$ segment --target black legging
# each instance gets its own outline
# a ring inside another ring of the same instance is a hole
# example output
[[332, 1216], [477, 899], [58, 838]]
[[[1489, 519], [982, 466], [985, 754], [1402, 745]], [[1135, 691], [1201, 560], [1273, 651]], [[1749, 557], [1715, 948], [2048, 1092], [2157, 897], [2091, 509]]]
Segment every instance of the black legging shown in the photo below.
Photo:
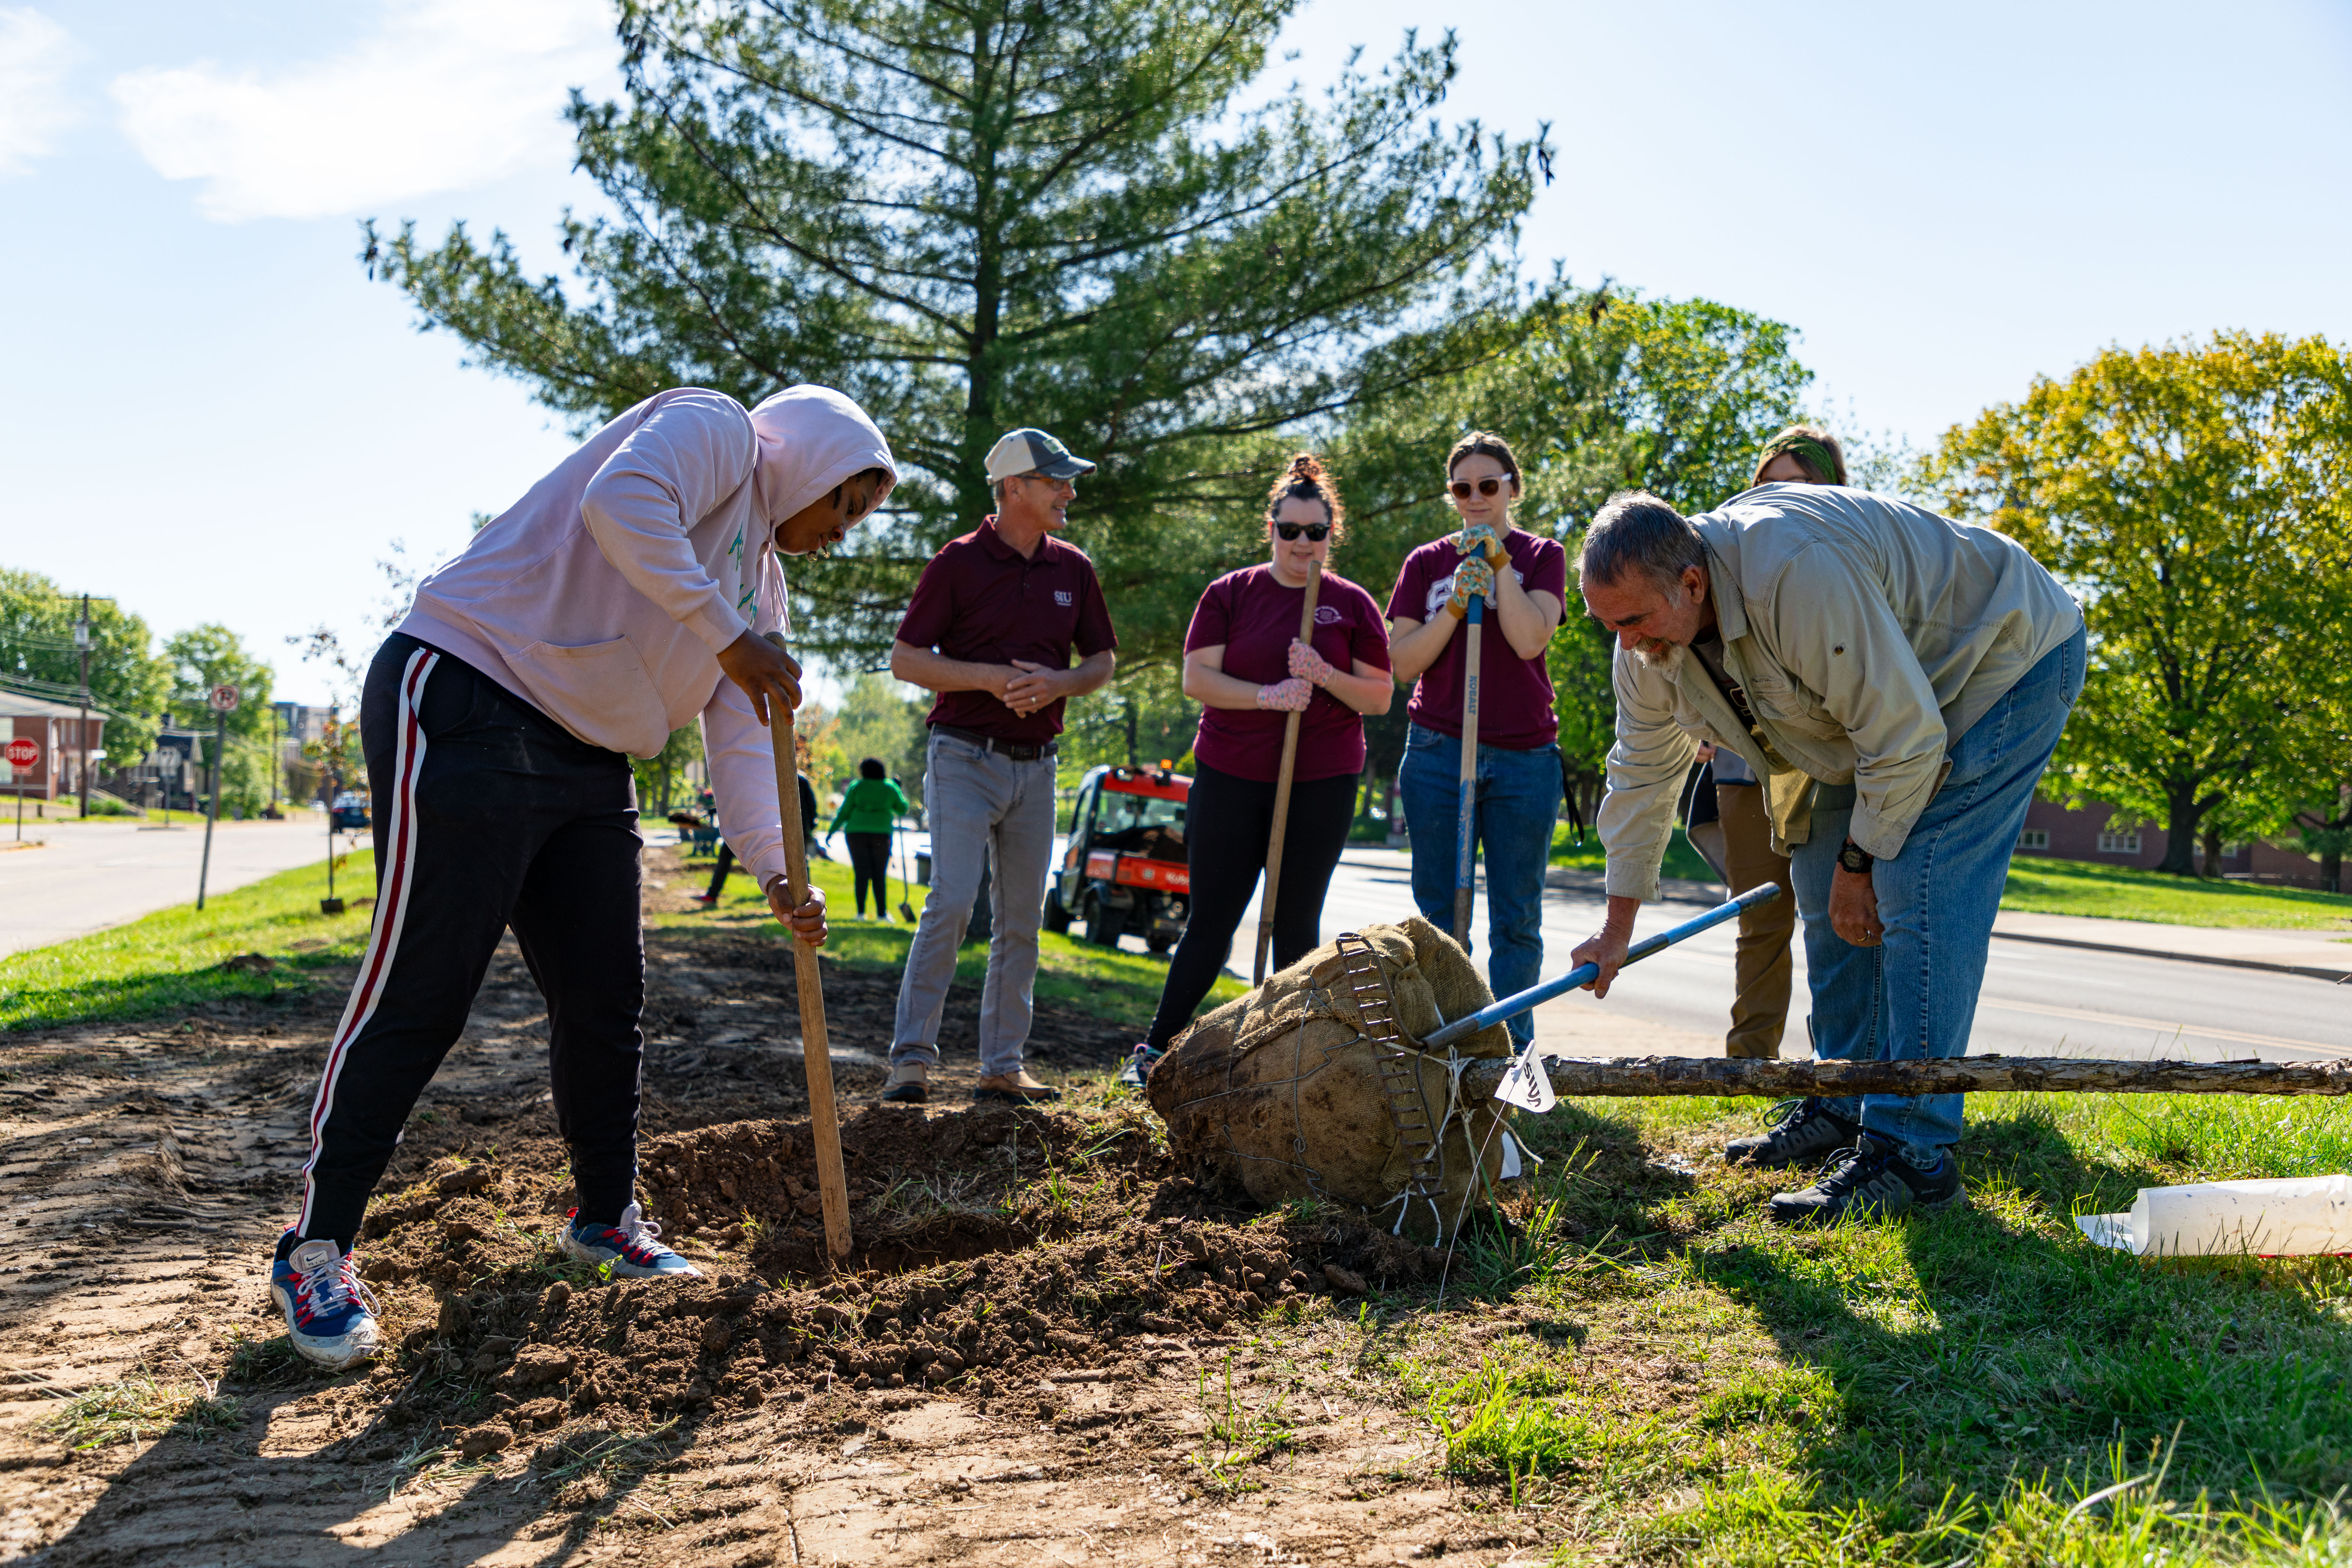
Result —
[[888, 868], [891, 837], [889, 833], [844, 832], [854, 876], [854, 897], [856, 912], [863, 917], [868, 885], [872, 886], [876, 916], [887, 917]]
[[[1187, 847], [1191, 882], [1190, 917], [1175, 952], [1147, 1042], [1161, 1049], [1187, 1025], [1226, 963], [1236, 931], [1264, 867], [1273, 820], [1275, 784], [1235, 778], [1197, 763], [1187, 811]], [[1273, 931], [1273, 964], [1276, 969], [1297, 962], [1318, 946], [1321, 906], [1350, 826], [1358, 780], [1353, 774], [1293, 783]]]

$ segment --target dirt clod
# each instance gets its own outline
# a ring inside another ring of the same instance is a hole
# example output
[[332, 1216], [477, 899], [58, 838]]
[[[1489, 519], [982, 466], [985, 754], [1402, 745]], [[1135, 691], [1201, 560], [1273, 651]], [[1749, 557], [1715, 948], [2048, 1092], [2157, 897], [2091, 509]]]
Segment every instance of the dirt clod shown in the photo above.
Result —
[[516, 1434], [511, 1427], [502, 1423], [491, 1423], [475, 1428], [466, 1433], [458, 1445], [459, 1455], [466, 1459], [475, 1459], [504, 1450], [515, 1441]]

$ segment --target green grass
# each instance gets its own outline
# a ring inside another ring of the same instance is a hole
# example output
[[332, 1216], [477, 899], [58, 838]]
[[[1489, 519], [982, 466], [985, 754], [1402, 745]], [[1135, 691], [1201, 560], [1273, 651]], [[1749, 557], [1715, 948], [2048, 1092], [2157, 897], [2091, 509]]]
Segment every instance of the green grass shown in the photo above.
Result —
[[[1605, 869], [1606, 858], [1597, 835], [1588, 826], [1581, 848], [1575, 845], [1573, 832], [1564, 820], [1555, 826], [1549, 864], [1599, 873]], [[1663, 878], [1690, 879], [1712, 883], [1717, 880], [1715, 872], [1689, 844], [1678, 826], [1664, 858], [1661, 872]]]
[[40, 1423], [42, 1429], [75, 1451], [86, 1452], [118, 1443], [135, 1443], [179, 1427], [190, 1441], [198, 1442], [245, 1425], [247, 1415], [237, 1399], [219, 1394], [211, 1384], [164, 1384], [144, 1375], [134, 1375], [71, 1395]]
[[1762, 1218], [1763, 1198], [1804, 1174], [1733, 1172], [1707, 1157], [1723, 1138], [1755, 1125], [1760, 1103], [1692, 1100], [1573, 1101], [1522, 1128], [1548, 1162], [1535, 1194], [1518, 1200], [1519, 1233], [1473, 1243], [1455, 1259], [1454, 1289], [1514, 1305], [1517, 1333], [1466, 1335], [1454, 1314], [1408, 1310], [1370, 1333], [1362, 1357], [1420, 1403], [1456, 1483], [1567, 1520], [1605, 1520], [1612, 1560], [1755, 1564], [2352, 1563], [2352, 1528], [2338, 1511], [2352, 1480], [2352, 1258], [2140, 1260], [2092, 1247], [2071, 1224], [2074, 1213], [2125, 1209], [2143, 1184], [2337, 1172], [2352, 1163], [2352, 1108], [2341, 1101], [2193, 1097], [1971, 1096], [1961, 1152], [1972, 1206], [1916, 1220], [1791, 1233]]
[[[234, 891], [210, 897], [203, 912], [191, 903], [163, 910], [121, 926], [0, 959], [0, 1028], [49, 1026], [65, 1023], [140, 1017], [231, 998], [265, 999], [305, 987], [310, 971], [355, 958], [366, 941], [371, 910], [364, 904], [335, 916], [321, 916], [318, 904], [325, 890], [325, 862], [283, 872]], [[373, 851], [360, 850], [341, 858], [336, 877], [337, 892], [354, 902], [373, 895]], [[225, 959], [257, 951], [278, 962], [269, 975], [225, 971]]]
[[[1138, 1024], [1149, 1019], [1156, 1007], [1168, 968], [1165, 958], [1096, 947], [1074, 937], [1042, 931], [1035, 998], [1097, 1016]], [[900, 973], [914, 929], [896, 919], [902, 890], [894, 878], [887, 901], [894, 918], [888, 921], [852, 914], [854, 882], [845, 862], [813, 859], [812, 880], [826, 895], [833, 931], [824, 951], [833, 960], [848, 965]], [[654, 916], [653, 924], [670, 929], [718, 924], [744, 929], [780, 930], [748, 876], [731, 876], [717, 910]], [[957, 981], [977, 987], [985, 980], [987, 945], [968, 943], [959, 953]], [[1228, 975], [1220, 975], [1202, 1008], [1207, 1009], [1243, 994], [1248, 987]], [[913, 883], [905, 891], [911, 907], [919, 916], [929, 889]], [[707, 879], [709, 862], [693, 862], [688, 874], [698, 885]]]
[[2295, 929], [2352, 933], [2352, 896], [2307, 889], [2188, 878], [2150, 870], [2021, 856], [2012, 861], [2001, 908], [2036, 912], [2158, 921], [2207, 927]]

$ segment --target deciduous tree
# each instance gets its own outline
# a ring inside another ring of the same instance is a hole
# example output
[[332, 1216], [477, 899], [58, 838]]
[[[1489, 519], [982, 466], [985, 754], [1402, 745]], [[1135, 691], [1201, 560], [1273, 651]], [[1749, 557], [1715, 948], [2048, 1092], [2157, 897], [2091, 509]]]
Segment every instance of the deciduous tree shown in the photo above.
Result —
[[[1349, 422], [1332, 457], [1350, 502], [1350, 538], [1335, 568], [1364, 584], [1383, 602], [1406, 553], [1458, 525], [1444, 500], [1444, 454], [1470, 428], [1493, 428], [1511, 441], [1527, 470], [1526, 495], [1514, 511], [1521, 526], [1561, 538], [1573, 553], [1584, 525], [1612, 492], [1645, 488], [1688, 511], [1706, 509], [1746, 488], [1760, 443], [1795, 417], [1811, 374], [1793, 357], [1790, 327], [1715, 301], [1652, 300], [1610, 288], [1577, 292], [1558, 285], [1516, 318], [1513, 352], [1459, 377], [1428, 384]], [[1565, 623], [1548, 650], [1570, 779], [1588, 814], [1597, 800], [1614, 719], [1608, 634], [1584, 617], [1571, 580]], [[1402, 730], [1394, 729], [1391, 752], [1371, 758], [1374, 770], [1392, 773], [1402, 754]]]
[[2168, 828], [2165, 870], [2190, 874], [2200, 827], [2219, 809], [2233, 823], [2284, 818], [2294, 805], [2333, 796], [2341, 756], [2308, 755], [2311, 721], [2326, 703], [2352, 627], [2352, 364], [2327, 341], [2224, 331], [2205, 343], [2106, 352], [2063, 380], [2039, 379], [2021, 404], [1999, 405], [1947, 435], [1927, 469], [1952, 514], [2007, 531], [2084, 595], [2092, 640], [2086, 686], [2061, 746], [2053, 777], [2072, 796], [2102, 799]]
[[[109, 601], [93, 598], [88, 606], [92, 632], [89, 680], [93, 710], [109, 717], [104, 734], [110, 763], [118, 767], [137, 763], [152, 747], [172, 687], [169, 663], [156, 655], [147, 623]], [[0, 681], [23, 694], [69, 704], [76, 702], [81, 667], [72, 631], [83, 606], [79, 595], [64, 593], [51, 579], [28, 571], [0, 567]]]
[[[272, 773], [278, 763], [272, 751], [273, 727], [269, 711], [273, 676], [271, 668], [249, 656], [236, 634], [219, 623], [205, 623], [167, 638], [163, 650], [174, 679], [172, 704], [181, 721], [203, 731], [205, 738], [196, 763], [209, 770], [218, 723], [206, 700], [212, 689], [226, 683], [238, 688], [239, 704], [226, 718], [227, 744], [219, 778], [223, 812], [257, 813], [270, 799]], [[208, 787], [209, 773], [197, 790]]]

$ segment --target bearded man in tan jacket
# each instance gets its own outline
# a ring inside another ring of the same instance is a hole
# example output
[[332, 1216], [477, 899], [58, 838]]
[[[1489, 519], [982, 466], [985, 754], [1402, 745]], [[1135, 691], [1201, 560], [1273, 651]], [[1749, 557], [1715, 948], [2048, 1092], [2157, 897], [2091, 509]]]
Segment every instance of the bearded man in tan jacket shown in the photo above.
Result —
[[[1822, 1059], [1913, 1059], [1964, 1054], [2008, 864], [2036, 784], [2083, 686], [2086, 642], [2079, 605], [2016, 542], [1887, 497], [1836, 486], [1767, 483], [1690, 520], [1645, 492], [1613, 497], [1587, 531], [1580, 568], [1588, 612], [1615, 633], [1616, 734], [1597, 826], [1607, 854], [1607, 922], [1572, 955], [1601, 967], [1595, 993], [1604, 996], [1627, 949], [1640, 901], [1654, 898], [1679, 787], [1702, 742], [1738, 753], [1761, 780], [1777, 847], [1789, 853], [1807, 948], [1815, 1054]], [[1871, 1096], [1804, 1100], [1769, 1133], [1732, 1142], [1726, 1161], [1775, 1168], [1833, 1158], [1813, 1187], [1773, 1198], [1774, 1217], [1807, 1224], [1962, 1202], [1958, 1159], [1962, 1096]]]

